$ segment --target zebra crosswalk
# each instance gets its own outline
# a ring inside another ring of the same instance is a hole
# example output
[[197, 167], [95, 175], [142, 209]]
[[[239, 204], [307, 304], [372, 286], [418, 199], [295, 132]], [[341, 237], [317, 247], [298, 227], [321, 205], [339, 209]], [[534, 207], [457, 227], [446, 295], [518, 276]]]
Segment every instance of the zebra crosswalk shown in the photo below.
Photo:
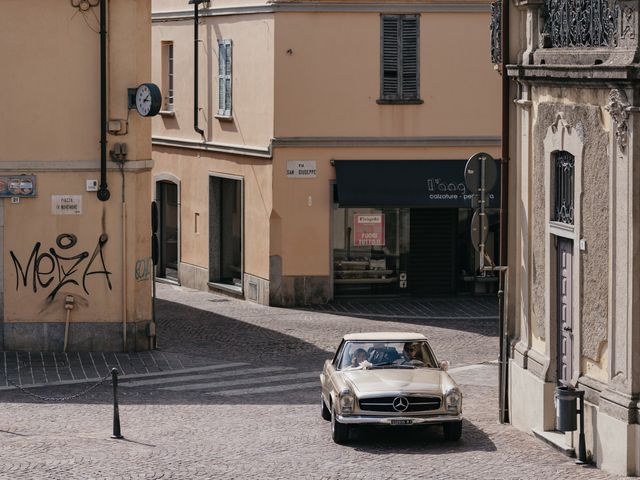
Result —
[[157, 372], [145, 376], [135, 375], [121, 377], [120, 385], [124, 388], [147, 387], [155, 388], [162, 391], [181, 392], [200, 392], [205, 395], [220, 396], [228, 396], [270, 393], [284, 391], [301, 390], [319, 388], [319, 372], [313, 371], [298, 371], [294, 368], [289, 366], [275, 366], [255, 367], [245, 363], [234, 362], [163, 372]]

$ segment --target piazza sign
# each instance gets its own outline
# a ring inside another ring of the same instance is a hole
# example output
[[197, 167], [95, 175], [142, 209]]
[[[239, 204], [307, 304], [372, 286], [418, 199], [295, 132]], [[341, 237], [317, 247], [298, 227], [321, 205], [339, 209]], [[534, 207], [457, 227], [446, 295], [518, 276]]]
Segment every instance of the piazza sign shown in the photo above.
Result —
[[354, 242], [354, 246], [385, 246], [384, 214], [354, 214], [354, 234], [353, 238]]

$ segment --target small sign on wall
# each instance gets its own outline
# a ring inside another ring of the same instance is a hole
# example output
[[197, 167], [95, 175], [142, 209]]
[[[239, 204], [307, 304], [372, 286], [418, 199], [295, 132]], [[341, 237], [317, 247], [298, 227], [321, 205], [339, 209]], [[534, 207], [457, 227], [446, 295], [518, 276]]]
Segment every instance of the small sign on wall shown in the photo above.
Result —
[[82, 214], [82, 195], [52, 195], [52, 215], [78, 215]]
[[302, 161], [287, 161], [287, 177], [292, 178], [315, 178], [317, 175], [317, 166], [315, 160], [306, 160]]
[[354, 214], [354, 246], [385, 246], [384, 214]]

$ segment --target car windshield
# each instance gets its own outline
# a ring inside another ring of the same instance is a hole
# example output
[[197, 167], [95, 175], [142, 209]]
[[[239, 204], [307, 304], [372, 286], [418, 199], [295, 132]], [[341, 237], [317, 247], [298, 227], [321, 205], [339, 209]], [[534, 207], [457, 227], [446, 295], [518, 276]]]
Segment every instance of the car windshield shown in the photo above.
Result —
[[427, 342], [423, 340], [410, 341], [347, 341], [343, 347], [338, 363], [338, 369], [375, 368], [436, 368], [438, 365]]

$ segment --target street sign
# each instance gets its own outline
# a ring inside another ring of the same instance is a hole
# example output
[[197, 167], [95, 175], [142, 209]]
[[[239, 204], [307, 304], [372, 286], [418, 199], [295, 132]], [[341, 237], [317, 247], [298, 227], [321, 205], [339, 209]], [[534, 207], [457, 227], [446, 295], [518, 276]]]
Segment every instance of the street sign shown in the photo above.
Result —
[[[491, 189], [495, 184], [497, 177], [497, 172], [496, 163], [492, 156], [486, 153], [482, 152], [470, 157], [465, 166], [464, 175], [466, 186], [472, 193], [476, 194], [481, 186], [484, 188], [485, 192]], [[481, 173], [482, 163], [484, 163], [484, 185], [482, 185]]]
[[[488, 237], [489, 226], [488, 218], [486, 214], [475, 210], [471, 223], [471, 237], [473, 246], [477, 252], [481, 243], [485, 244]], [[481, 219], [483, 220], [481, 223]]]

